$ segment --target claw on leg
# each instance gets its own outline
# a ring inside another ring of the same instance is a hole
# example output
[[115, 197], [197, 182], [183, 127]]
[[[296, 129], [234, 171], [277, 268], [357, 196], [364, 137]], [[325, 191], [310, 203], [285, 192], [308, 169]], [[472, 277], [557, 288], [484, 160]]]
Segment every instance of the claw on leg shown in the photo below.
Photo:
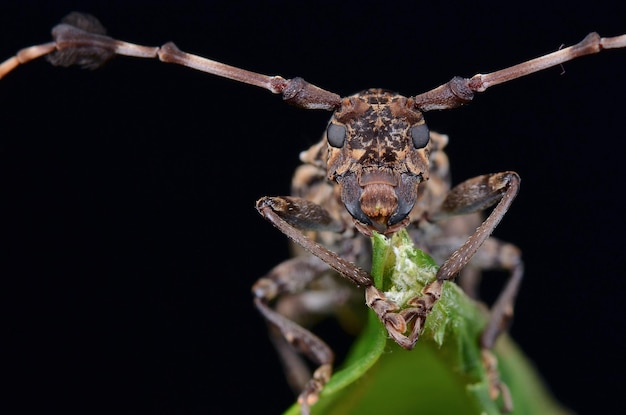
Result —
[[366, 303], [376, 314], [385, 327], [388, 333], [393, 340], [404, 349], [409, 350], [413, 349], [420, 335], [426, 319], [435, 304], [441, 296], [441, 290], [442, 286], [440, 281], [435, 281], [425, 287], [422, 295], [418, 296], [407, 301], [407, 307], [397, 313], [398, 306], [386, 298], [385, 294], [373, 286], [367, 287], [366, 292]]
[[308, 383], [298, 398], [298, 402], [301, 406], [302, 415], [306, 415], [310, 413], [310, 406], [316, 403], [319, 398], [319, 394], [328, 381], [329, 381], [332, 374], [332, 364], [323, 364], [315, 371], [312, 378]]
[[491, 399], [495, 401], [497, 399], [501, 396], [503, 404], [502, 411], [505, 413], [510, 413], [513, 409], [513, 404], [511, 395], [509, 390], [505, 383], [501, 381], [498, 368], [497, 358], [490, 350], [482, 349], [481, 354], [483, 365], [487, 373], [487, 377], [489, 384], [489, 392]]

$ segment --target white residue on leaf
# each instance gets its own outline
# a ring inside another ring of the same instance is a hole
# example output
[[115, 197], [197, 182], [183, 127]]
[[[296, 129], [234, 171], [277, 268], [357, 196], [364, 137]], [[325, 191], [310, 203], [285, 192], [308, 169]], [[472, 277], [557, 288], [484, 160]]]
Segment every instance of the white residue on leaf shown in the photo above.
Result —
[[424, 276], [420, 274], [427, 273], [432, 276], [433, 269], [420, 269], [414, 260], [409, 254], [412, 252], [412, 246], [403, 244], [401, 245], [392, 247], [396, 259], [394, 269], [389, 286], [389, 290], [385, 292], [386, 296], [395, 303], [402, 306], [410, 299], [420, 294], [423, 287]]

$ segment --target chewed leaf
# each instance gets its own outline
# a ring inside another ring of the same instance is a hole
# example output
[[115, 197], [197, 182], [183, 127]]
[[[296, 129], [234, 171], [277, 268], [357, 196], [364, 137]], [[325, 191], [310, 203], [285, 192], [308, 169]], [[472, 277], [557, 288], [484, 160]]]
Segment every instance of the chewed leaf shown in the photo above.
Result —
[[[502, 402], [490, 398], [488, 380], [482, 363], [479, 337], [488, 317], [485, 307], [466, 296], [455, 283], [446, 282], [440, 299], [428, 317], [420, 338], [412, 351], [406, 351], [389, 339], [386, 331], [374, 313], [370, 311], [367, 325], [355, 342], [348, 356], [335, 373], [320, 395], [320, 399], [311, 409], [312, 414], [336, 415], [392, 413], [396, 415], [421, 413], [430, 414], [472, 414], [499, 415]], [[373, 237], [373, 252], [372, 275], [376, 285], [388, 295], [395, 295], [401, 303], [403, 298], [418, 294], [426, 284], [436, 278], [437, 266], [427, 254], [415, 248], [405, 230], [388, 239], [376, 233]], [[515, 408], [513, 414], [564, 414], [568, 412], [557, 405], [544, 387], [539, 376], [509, 337], [503, 335], [495, 346], [502, 378], [511, 391]], [[292, 415], [300, 414], [300, 407], [296, 403], [285, 413]]]

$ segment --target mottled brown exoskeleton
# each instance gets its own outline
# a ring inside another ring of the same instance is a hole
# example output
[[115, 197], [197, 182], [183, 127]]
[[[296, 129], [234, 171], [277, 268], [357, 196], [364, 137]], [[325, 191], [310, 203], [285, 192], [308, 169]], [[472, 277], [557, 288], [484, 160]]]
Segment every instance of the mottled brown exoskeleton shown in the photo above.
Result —
[[[255, 204], [259, 212], [293, 241], [296, 248], [304, 248], [297, 255], [275, 267], [253, 286], [254, 303], [269, 325], [271, 337], [285, 366], [289, 382], [298, 391], [302, 412], [306, 415], [333, 372], [334, 354], [325, 342], [309, 331], [310, 317], [335, 313], [365, 293], [365, 302], [376, 314], [393, 340], [406, 349], [413, 349], [432, 307], [440, 298], [443, 283], [462, 275], [461, 283], [468, 294], [473, 296], [481, 270], [500, 269], [507, 270], [510, 276], [503, 291], [491, 308], [489, 323], [479, 341], [484, 351], [484, 363], [492, 377], [491, 393], [494, 399], [502, 395], [505, 410], [511, 410], [512, 404], [505, 385], [500, 382], [490, 350], [512, 316], [513, 304], [523, 273], [520, 252], [515, 246], [494, 239], [490, 235], [508, 209], [519, 189], [520, 177], [514, 172], [491, 173], [469, 179], [452, 188], [449, 177], [449, 165], [444, 150], [448, 136], [428, 131], [423, 114], [428, 111], [454, 108], [470, 102], [475, 94], [495, 85], [604, 49], [626, 47], [626, 35], [604, 39], [593, 32], [578, 44], [502, 70], [469, 78], [454, 77], [451, 81], [423, 94], [407, 97], [380, 89], [370, 89], [344, 98], [296, 78], [290, 80], [250, 72], [180, 51], [171, 42], [159, 47], [146, 47], [116, 40], [107, 36], [101, 24], [91, 16], [73, 13], [53, 29], [53, 42], [23, 49], [0, 65], [0, 79], [21, 64], [45, 55], [53, 65], [67, 66], [76, 64], [95, 69], [117, 54], [158, 59], [265, 88], [281, 95], [285, 101], [300, 108], [331, 110], [333, 115], [320, 142], [301, 154], [302, 164], [294, 175], [292, 196], [263, 197]], [[417, 245], [432, 255], [442, 264], [434, 281], [402, 309], [376, 287], [366, 270], [370, 261], [370, 237], [373, 232], [391, 234], [406, 227]], [[308, 357], [317, 367], [311, 376], [301, 355]], [[491, 208], [484, 220], [481, 213]]]

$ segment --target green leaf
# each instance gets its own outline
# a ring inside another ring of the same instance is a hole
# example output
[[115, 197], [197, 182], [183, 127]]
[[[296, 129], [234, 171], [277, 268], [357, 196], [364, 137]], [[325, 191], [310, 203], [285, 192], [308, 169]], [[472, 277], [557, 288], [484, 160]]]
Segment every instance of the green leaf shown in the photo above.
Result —
[[[374, 313], [370, 310], [366, 327], [356, 340], [348, 356], [332, 377], [320, 395], [320, 399], [311, 409], [312, 414], [342, 415], [355, 414], [441, 414], [500, 415], [501, 401], [493, 401], [489, 395], [489, 387], [482, 361], [478, 339], [487, 321], [485, 307], [466, 296], [456, 284], [446, 282], [440, 299], [428, 317], [420, 338], [412, 351], [406, 351], [389, 339], [386, 331]], [[389, 239], [375, 233], [373, 239], [372, 275], [376, 286], [400, 304], [421, 292], [422, 288], [436, 277], [437, 266], [429, 256], [415, 248], [406, 230], [395, 234]], [[495, 351], [499, 364], [501, 377], [510, 390], [515, 408], [512, 414], [564, 414], [569, 412], [557, 404], [545, 388], [540, 377], [524, 355], [506, 334], [498, 339]], [[284, 413], [294, 415], [301, 413], [299, 405], [295, 404]]]

